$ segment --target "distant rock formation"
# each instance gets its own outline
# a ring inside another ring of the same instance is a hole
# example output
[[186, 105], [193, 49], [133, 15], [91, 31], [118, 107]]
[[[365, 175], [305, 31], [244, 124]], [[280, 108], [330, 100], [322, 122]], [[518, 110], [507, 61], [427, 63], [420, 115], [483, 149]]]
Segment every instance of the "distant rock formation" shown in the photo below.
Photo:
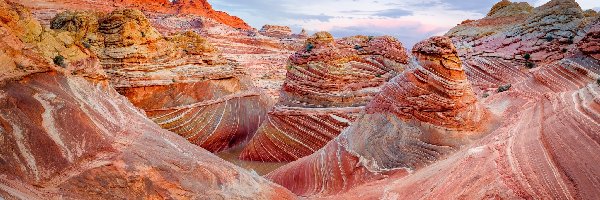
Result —
[[316, 153], [285, 166], [269, 174], [270, 179], [300, 195], [329, 195], [339, 193], [366, 182], [382, 178], [381, 173], [398, 169], [417, 170], [445, 157], [488, 131], [491, 117], [489, 112], [477, 102], [450, 39], [443, 37], [434, 37], [415, 45], [412, 51], [418, 62], [410, 63], [409, 70], [392, 79], [366, 107], [367, 114], [359, 119], [339, 136]]
[[291, 161], [312, 154], [336, 136], [356, 118], [359, 112], [363, 111], [364, 106], [380, 91], [383, 84], [403, 70], [408, 62], [406, 51], [396, 39], [388, 36], [380, 37], [357, 36], [334, 40], [330, 33], [319, 32], [307, 40], [306, 47], [291, 56], [286, 80], [282, 89], [280, 101], [270, 113], [255, 136], [240, 155], [240, 159], [272, 162]]
[[259, 31], [259, 33], [266, 36], [278, 38], [282, 39], [284, 38], [288, 38], [292, 36], [292, 31], [288, 26], [268, 25], [264, 25]]
[[554, 0], [534, 9], [526, 3], [512, 3], [506, 0], [495, 5], [486, 18], [466, 22], [450, 30], [446, 35], [452, 39], [464, 63], [465, 71], [473, 83], [476, 93], [481, 95], [500, 86], [525, 80], [529, 76], [528, 71], [539, 66], [557, 61], [578, 53], [577, 43], [586, 35], [586, 28], [599, 19], [591, 14], [586, 14], [574, 0]]
[[[158, 199], [166, 198], [177, 199], [295, 199], [294, 195], [285, 189], [222, 160], [176, 135], [162, 129], [151, 121], [125, 98], [112, 89], [106, 81], [89, 75], [104, 73], [87, 71], [80, 73], [79, 67], [87, 67], [91, 70], [102, 71], [97, 62], [82, 62], [91, 59], [92, 54], [86, 54], [88, 58], [76, 59], [79, 53], [67, 54], [71, 49], [86, 52], [84, 47], [71, 48], [71, 33], [42, 29], [22, 6], [0, 0], [0, 60], [3, 66], [0, 72], [0, 157], [0, 198], [5, 199], [133, 199], [137, 198]], [[45, 57], [53, 53], [64, 55], [65, 64]], [[49, 47], [57, 48], [49, 52]]]
[[153, 28], [141, 11], [126, 9], [115, 11], [99, 19], [97, 23], [78, 23], [82, 21], [94, 21], [93, 14], [67, 12], [59, 14], [51, 23], [53, 28], [67, 31], [74, 30], [76, 34], [81, 36], [80, 40], [97, 54], [114, 87], [122, 94], [128, 97], [134, 105], [144, 110], [149, 117], [164, 128], [179, 134], [192, 142], [212, 152], [218, 152], [244, 143], [250, 139], [262, 121], [270, 104], [270, 100], [253, 85], [243, 70], [221, 56], [204, 38], [193, 32], [187, 32], [165, 37]]

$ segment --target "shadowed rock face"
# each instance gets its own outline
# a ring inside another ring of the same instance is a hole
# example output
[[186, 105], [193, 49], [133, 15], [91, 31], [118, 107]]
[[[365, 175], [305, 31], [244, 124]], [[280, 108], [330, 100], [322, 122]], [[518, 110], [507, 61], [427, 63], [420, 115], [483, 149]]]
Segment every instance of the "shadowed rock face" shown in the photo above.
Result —
[[[141, 11], [125, 9], [115, 11], [109, 14], [97, 17], [98, 14], [75, 12], [66, 12], [58, 15], [52, 22], [53, 28], [60, 30], [75, 30], [74, 34], [79, 35], [81, 41], [97, 54], [114, 87], [122, 94], [129, 98], [134, 105], [144, 110], [149, 117], [164, 128], [179, 134], [193, 143], [213, 152], [221, 151], [244, 143], [250, 139], [262, 121], [270, 104], [270, 100], [252, 84], [243, 70], [234, 63], [223, 58], [204, 38], [193, 32], [176, 33], [166, 38], [153, 28]], [[92, 19], [98, 19], [95, 24]]]
[[241, 154], [240, 158], [248, 160], [263, 161], [292, 161], [311, 154], [322, 147], [337, 135], [354, 120], [368, 102], [379, 92], [384, 83], [403, 70], [408, 61], [405, 50], [399, 42], [391, 37], [373, 37], [359, 36], [346, 38], [335, 41], [328, 33], [318, 33], [309, 38], [305, 48], [291, 56], [286, 80], [281, 93], [281, 100], [269, 114], [255, 136]]
[[408, 70], [388, 82], [381, 91], [366, 107], [367, 114], [356, 121], [338, 137], [314, 154], [287, 165], [269, 174], [270, 179], [288, 188], [297, 194], [305, 196], [318, 195], [329, 195], [339, 193], [361, 184], [378, 179], [385, 178], [384, 174], [405, 174], [409, 171], [419, 169], [444, 157], [485, 133], [490, 120], [490, 113], [478, 104], [470, 87], [450, 39], [443, 37], [435, 37], [414, 45], [413, 54], [416, 59], [409, 64]]
[[[124, 97], [120, 95], [104, 80], [95, 78], [88, 73], [81, 73], [71, 65], [79, 65], [76, 60], [66, 59], [71, 62], [65, 68], [53, 65], [44, 57], [46, 49], [35, 47], [39, 41], [16, 37], [32, 30], [21, 26], [23, 21], [29, 19], [27, 11], [18, 6], [0, 1], [0, 22], [1, 36], [0, 43], [3, 72], [0, 76], [0, 146], [0, 197], [10, 199], [131, 199], [143, 197], [150, 199], [170, 198], [175, 199], [269, 199], [277, 198], [294, 199], [293, 195], [286, 190], [220, 159], [180, 137], [161, 128], [148, 119]], [[39, 34], [55, 34], [50, 30]], [[96, 65], [95, 70], [102, 71], [100, 67]]]
[[588, 55], [598, 60], [600, 60], [600, 18], [597, 18], [593, 25], [591, 25], [587, 33], [583, 39], [578, 43], [578, 47], [580, 51], [584, 54]]

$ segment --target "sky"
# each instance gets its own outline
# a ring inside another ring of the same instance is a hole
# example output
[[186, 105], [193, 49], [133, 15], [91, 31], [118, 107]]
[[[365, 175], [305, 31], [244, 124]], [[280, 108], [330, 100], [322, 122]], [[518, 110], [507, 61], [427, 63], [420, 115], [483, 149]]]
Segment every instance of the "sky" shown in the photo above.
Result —
[[[297, 33], [303, 28], [312, 33], [319, 31], [328, 31], [336, 37], [342, 37], [354, 35], [390, 35], [399, 39], [406, 47], [410, 47], [420, 40], [436, 35], [442, 35], [456, 25], [467, 19], [479, 19], [484, 17], [493, 5], [501, 0], [355, 0], [208, 0], [216, 10], [225, 11], [232, 15], [240, 17], [253, 27], [259, 29], [265, 24], [284, 25], [289, 26]], [[600, 0], [576, 0], [583, 9], [593, 9], [600, 10]], [[534, 6], [540, 6], [550, 0], [521, 0], [529, 3]]]

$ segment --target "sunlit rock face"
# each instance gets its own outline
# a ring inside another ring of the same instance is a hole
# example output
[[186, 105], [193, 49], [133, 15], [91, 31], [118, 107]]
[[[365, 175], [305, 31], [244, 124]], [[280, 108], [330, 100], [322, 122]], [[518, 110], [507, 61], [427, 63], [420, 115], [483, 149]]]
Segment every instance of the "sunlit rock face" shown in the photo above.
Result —
[[[37, 44], [58, 39], [51, 36], [63, 32], [36, 28], [40, 25], [29, 16], [27, 10], [18, 5], [0, 0], [0, 60], [3, 66], [0, 76], [0, 145], [0, 197], [4, 199], [133, 199], [137, 198], [158, 199], [166, 198], [177, 199], [272, 199], [276, 198], [291, 199], [295, 198], [289, 191], [222, 160], [176, 135], [161, 128], [147, 118], [145, 114], [113, 89], [107, 81], [97, 60], [93, 62], [93, 55], [81, 47], [81, 51], [88, 58], [77, 59], [69, 54], [60, 62], [45, 57], [53, 53], [62, 55], [64, 50], [72, 47], [70, 42], [57, 43], [53, 51]], [[45, 34], [49, 35], [43, 40], [30, 39]], [[61, 39], [77, 37], [72, 35]]]
[[366, 114], [360, 118], [322, 149], [314, 154], [287, 165], [269, 174], [270, 179], [288, 188], [297, 194], [305, 196], [320, 195], [331, 195], [346, 191], [360, 184], [383, 178], [391, 174], [405, 174], [410, 171], [420, 169], [447, 156], [452, 152], [480, 137], [488, 131], [492, 117], [489, 111], [478, 103], [464, 72], [451, 40], [445, 37], [435, 37], [417, 44], [412, 51], [414, 58], [405, 72], [390, 80], [366, 107]]
[[137, 10], [125, 9], [102, 15], [92, 13], [72, 12], [60, 13], [51, 23], [54, 29], [66, 31], [74, 31], [80, 41], [96, 53], [112, 84], [119, 92], [129, 98], [134, 105], [144, 110], [149, 117], [164, 128], [179, 134], [193, 143], [213, 152], [221, 151], [244, 143], [250, 139], [262, 121], [270, 104], [270, 100], [254, 86], [243, 70], [235, 63], [223, 58], [214, 47], [202, 37], [193, 32], [176, 33], [166, 37], [153, 28], [143, 13]]
[[392, 37], [375, 37], [357, 36], [334, 40], [329, 33], [322, 32], [314, 35], [307, 40], [306, 47], [291, 56], [286, 79], [281, 94], [280, 102], [270, 112], [255, 136], [241, 154], [240, 158], [248, 160], [276, 162], [285, 161], [292, 161], [313, 153], [339, 134], [343, 129], [351, 124], [369, 101], [379, 92], [385, 83], [404, 69], [408, 62], [408, 58], [402, 44]]
[[[116, 8], [130, 8], [142, 10], [152, 25], [163, 35], [168, 35], [191, 31], [197, 33], [206, 39], [218, 49], [225, 58], [239, 63], [239, 67], [245, 69], [255, 86], [262, 89], [277, 102], [279, 93], [285, 79], [286, 71], [285, 66], [290, 55], [302, 47], [307, 36], [305, 31], [298, 34], [292, 34], [290, 38], [280, 38], [261, 35], [257, 29], [238, 26], [234, 23], [227, 23], [220, 18], [201, 14], [205, 12], [191, 13], [184, 13], [180, 7], [192, 1], [183, 1], [171, 3], [164, 1], [104, 1], [88, 0], [84, 1], [74, 0], [49, 1], [43, 0], [9, 0], [22, 4], [31, 9], [34, 16], [44, 25], [50, 25], [53, 18], [58, 14], [66, 10], [99, 12], [104, 13], [112, 12]], [[204, 1], [194, 1], [200, 5]]]
[[218, 22], [234, 28], [246, 30], [252, 29], [248, 24], [238, 17], [230, 15], [224, 12], [214, 10], [207, 0], [178, 0], [174, 1], [164, 0], [88, 0], [84, 1], [74, 0], [61, 0], [48, 2], [44, 0], [8, 0], [36, 9], [36, 15], [45, 19], [50, 19], [56, 14], [66, 9], [77, 10], [83, 10], [109, 12], [117, 8], [126, 8], [137, 9], [152, 13], [159, 13], [173, 15], [194, 15], [212, 19]]

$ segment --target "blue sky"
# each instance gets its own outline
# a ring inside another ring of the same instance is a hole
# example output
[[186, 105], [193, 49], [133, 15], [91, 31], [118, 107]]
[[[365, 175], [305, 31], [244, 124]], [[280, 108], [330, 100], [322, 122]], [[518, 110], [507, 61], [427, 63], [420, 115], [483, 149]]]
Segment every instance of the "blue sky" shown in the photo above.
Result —
[[[361, 34], [366, 35], [391, 35], [398, 38], [409, 48], [415, 43], [430, 36], [443, 34], [448, 30], [466, 19], [478, 19], [484, 17], [492, 6], [500, 0], [367, 0], [208, 0], [216, 10], [221, 10], [240, 17], [252, 26], [259, 29], [265, 24], [287, 25], [297, 32], [304, 28], [310, 33], [318, 31], [328, 31], [337, 37], [342, 37]], [[600, 0], [577, 0], [583, 9], [600, 8]], [[547, 0], [524, 0], [535, 6], [543, 5]]]

